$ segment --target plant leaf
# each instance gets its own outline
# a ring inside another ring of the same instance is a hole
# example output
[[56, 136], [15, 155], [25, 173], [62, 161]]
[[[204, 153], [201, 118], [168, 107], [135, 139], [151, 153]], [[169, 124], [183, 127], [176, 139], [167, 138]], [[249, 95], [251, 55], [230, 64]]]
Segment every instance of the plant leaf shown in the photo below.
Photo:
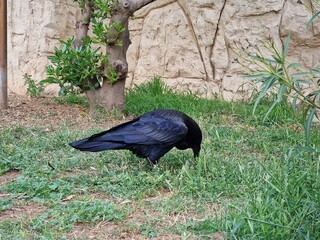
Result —
[[273, 84], [275, 80], [275, 77], [273, 76], [268, 76], [270, 77], [266, 78], [264, 84], [263, 89], [260, 93], [255, 102], [253, 109], [253, 114], [254, 114], [258, 105], [262, 99], [266, 94], [266, 92], [270, 89]]
[[307, 28], [309, 28], [314, 20], [319, 16], [320, 12], [319, 10], [318, 12], [314, 14], [307, 24]]
[[297, 146], [293, 149], [301, 150], [307, 152], [313, 153], [317, 153], [318, 151], [317, 149], [309, 146], [304, 146], [298, 145], [300, 146]]
[[276, 99], [268, 110], [264, 117], [263, 121], [265, 121], [266, 120], [268, 116], [276, 105], [282, 101], [284, 93], [287, 89], [287, 86], [283, 85], [279, 88], [277, 95], [277, 99]]
[[292, 63], [287, 66], [289, 68], [302, 67], [303, 65], [299, 63]]
[[292, 82], [295, 83], [299, 83], [304, 84], [311, 85], [315, 84], [313, 82], [301, 79], [292, 78]]
[[282, 54], [282, 60], [284, 61], [286, 57], [288, 51], [290, 39], [290, 31], [288, 35], [288, 36], [285, 42], [284, 47]]
[[248, 75], [244, 75], [243, 78], [250, 79], [258, 79], [266, 76], [267, 75], [271, 74], [267, 72], [263, 72], [265, 73], [258, 74]]
[[276, 105], [278, 104], [278, 101], [274, 101], [271, 106], [268, 110], [263, 119], [263, 123], [267, 118], [268, 116]]
[[316, 108], [313, 108], [308, 115], [306, 120], [305, 133], [306, 143], [309, 144], [310, 138], [310, 132], [312, 121], [314, 117], [316, 110]]
[[242, 224], [244, 219], [240, 219], [235, 225], [233, 229], [232, 230], [231, 234], [230, 239], [235, 237], [235, 233], [237, 230]]
[[292, 108], [295, 114], [297, 113], [297, 102], [296, 104], [298, 96], [295, 96], [293, 99], [292, 104]]

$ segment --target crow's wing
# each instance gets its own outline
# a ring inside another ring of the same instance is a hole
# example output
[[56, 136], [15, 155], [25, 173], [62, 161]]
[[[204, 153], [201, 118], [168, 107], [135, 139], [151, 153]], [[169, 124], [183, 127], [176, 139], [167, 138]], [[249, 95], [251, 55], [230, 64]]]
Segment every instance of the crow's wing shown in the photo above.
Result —
[[186, 126], [183, 122], [166, 119], [162, 118], [153, 117], [151, 118], [141, 118], [122, 125], [101, 133], [92, 136], [87, 140], [92, 140], [100, 142], [114, 142], [128, 144], [151, 145], [174, 145], [182, 139], [184, 138], [188, 130]]

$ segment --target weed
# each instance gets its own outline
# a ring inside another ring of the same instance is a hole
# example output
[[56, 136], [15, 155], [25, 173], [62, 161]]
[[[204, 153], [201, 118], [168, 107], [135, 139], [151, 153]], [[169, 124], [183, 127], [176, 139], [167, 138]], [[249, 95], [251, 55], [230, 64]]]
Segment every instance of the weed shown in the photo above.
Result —
[[89, 105], [87, 101], [85, 96], [78, 94], [69, 94], [67, 95], [57, 96], [53, 97], [53, 100], [57, 103], [62, 105], [65, 104], [75, 104], [85, 106], [83, 107], [89, 108]]
[[42, 83], [41, 82], [37, 83], [34, 79], [31, 78], [31, 75], [27, 74], [26, 73], [23, 77], [25, 82], [25, 85], [27, 85], [27, 94], [31, 96], [32, 97], [37, 98], [41, 97], [41, 93], [44, 91], [44, 87]]

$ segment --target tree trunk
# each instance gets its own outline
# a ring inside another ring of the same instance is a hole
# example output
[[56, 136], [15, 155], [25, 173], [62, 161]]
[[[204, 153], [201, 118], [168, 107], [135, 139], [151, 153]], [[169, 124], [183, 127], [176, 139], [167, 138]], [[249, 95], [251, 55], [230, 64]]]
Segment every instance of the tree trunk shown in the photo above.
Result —
[[91, 112], [93, 113], [95, 112], [97, 108], [108, 110], [115, 108], [122, 110], [125, 102], [125, 97], [124, 93], [125, 85], [125, 80], [119, 80], [113, 84], [109, 84], [106, 80], [101, 87], [101, 88], [94, 90], [88, 90], [85, 92], [89, 103], [90, 105]]
[[[155, 0], [122, 0], [118, 1], [114, 1], [109, 25], [111, 26], [115, 23], [121, 23], [121, 26], [126, 30], [119, 34], [117, 30], [112, 27], [108, 46], [107, 45], [106, 55], [108, 55], [109, 61], [109, 65], [104, 67], [104, 73], [108, 74], [110, 66], [115, 70], [117, 77], [117, 81], [113, 84], [105, 77], [102, 84], [99, 88], [87, 90], [86, 93], [90, 106], [92, 112], [98, 107], [101, 107], [107, 110], [111, 110], [113, 108], [122, 109], [125, 102], [125, 83], [128, 71], [128, 64], [126, 59], [126, 55], [128, 48], [131, 43], [130, 38], [130, 34], [128, 28], [129, 17], [133, 15], [134, 12]], [[89, 24], [88, 19], [90, 19], [93, 8], [93, 0], [86, 0], [86, 11], [83, 13], [82, 20], [80, 21], [77, 38], [74, 45], [78, 46], [82, 44], [81, 39], [87, 36]], [[116, 44], [120, 42], [123, 44]]]

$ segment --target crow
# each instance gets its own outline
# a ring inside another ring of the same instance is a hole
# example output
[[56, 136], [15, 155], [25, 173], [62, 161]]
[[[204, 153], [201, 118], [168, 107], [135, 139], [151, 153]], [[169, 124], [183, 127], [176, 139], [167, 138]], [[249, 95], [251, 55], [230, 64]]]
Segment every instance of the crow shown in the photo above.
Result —
[[91, 137], [72, 142], [69, 145], [81, 151], [97, 152], [107, 150], [125, 149], [129, 150], [139, 157], [146, 158], [156, 166], [159, 160], [159, 159], [173, 148], [175, 147], [181, 150], [184, 150], [189, 148], [193, 149], [194, 157], [198, 156], [201, 148], [202, 134], [200, 127], [192, 118], [180, 111], [167, 109], [161, 109], [148, 112], [128, 122], [123, 123], [103, 132], [91, 136]]

